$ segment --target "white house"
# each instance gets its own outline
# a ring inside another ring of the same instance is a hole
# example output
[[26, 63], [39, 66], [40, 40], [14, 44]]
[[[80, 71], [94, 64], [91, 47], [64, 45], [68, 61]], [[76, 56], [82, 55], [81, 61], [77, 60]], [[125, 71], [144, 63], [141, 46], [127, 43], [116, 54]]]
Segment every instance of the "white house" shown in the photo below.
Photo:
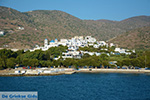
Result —
[[87, 44], [90, 46], [91, 46], [95, 45], [92, 43]]
[[24, 27], [17, 27], [17, 29], [22, 30], [24, 30]]
[[4, 34], [5, 36], [4, 31], [0, 31], [0, 35], [3, 36]]
[[100, 54], [102, 53], [97, 53], [96, 51], [95, 55], [98, 56], [102, 55]]
[[124, 53], [125, 54], [126, 53], [126, 49], [120, 49], [120, 53]]
[[130, 50], [119, 48], [115, 48], [115, 50], [113, 51], [118, 52], [124, 54], [129, 55], [132, 53], [128, 51]]
[[107, 51], [109, 50], [105, 48], [101, 48], [101, 50]]
[[108, 44], [104, 41], [97, 41], [97, 44], [100, 46], [108, 46]]
[[99, 45], [95, 44], [92, 46], [95, 48], [99, 48]]
[[74, 51], [78, 49], [78, 47], [76, 46], [68, 46], [68, 50], [74, 50]]
[[66, 39], [60, 39], [60, 42], [58, 42], [58, 45], [61, 45], [66, 46], [68, 42], [68, 40]]
[[92, 43], [96, 42], [96, 39], [90, 36], [86, 36], [85, 39], [87, 42]]
[[84, 39], [83, 36], [74, 36], [74, 39], [79, 40], [83, 40]]
[[114, 52], [115, 51], [116, 52], [120, 52], [120, 48], [115, 48]]
[[115, 44], [111, 43], [110, 42], [110, 47], [115, 46]]
[[74, 50], [70, 51], [64, 52], [63, 51], [62, 56], [63, 59], [70, 58], [75, 58], [80, 59], [82, 55], [80, 51], [72, 51]]

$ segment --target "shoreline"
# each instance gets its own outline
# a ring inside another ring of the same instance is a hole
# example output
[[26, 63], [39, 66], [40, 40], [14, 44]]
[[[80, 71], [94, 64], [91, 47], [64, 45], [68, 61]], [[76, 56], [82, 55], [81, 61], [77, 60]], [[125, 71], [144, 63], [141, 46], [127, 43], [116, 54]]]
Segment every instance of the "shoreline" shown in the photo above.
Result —
[[88, 69], [90, 70], [86, 69], [80, 69], [79, 72], [86, 73], [150, 73], [150, 70], [146, 70], [136, 69], [90, 69], [92, 70]]
[[93, 69], [89, 68], [91, 69], [86, 69], [82, 68], [78, 70], [75, 70], [71, 68], [67, 68], [63, 69], [64, 70], [63, 71], [49, 72], [51, 71], [58, 70], [62, 70], [62, 69], [57, 69], [59, 68], [53, 69], [47, 68], [46, 70], [44, 69], [45, 70], [40, 69], [41, 70], [43, 71], [47, 71], [50, 73], [45, 73], [43, 72], [39, 73], [38, 71], [39, 69], [38, 69], [34, 70], [30, 69], [23, 70], [23, 69], [20, 71], [26, 71], [26, 73], [16, 73], [14, 72], [19, 70], [18, 69], [6, 70], [0, 70], [0, 77], [7, 76], [13, 76], [11, 77], [16, 76], [50, 76], [61, 75], [65, 74], [70, 75], [76, 73], [124, 73], [143, 74], [141, 73], [145, 74], [149, 73], [150, 75], [150, 70], [138, 69]]

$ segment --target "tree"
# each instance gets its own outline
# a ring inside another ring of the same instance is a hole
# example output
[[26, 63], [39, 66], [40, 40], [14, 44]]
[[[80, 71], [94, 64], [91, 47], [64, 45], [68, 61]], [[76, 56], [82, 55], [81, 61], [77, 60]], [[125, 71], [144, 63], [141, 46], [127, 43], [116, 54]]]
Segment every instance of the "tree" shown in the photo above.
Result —
[[30, 65], [29, 64], [29, 60], [30, 59], [27, 58], [23, 59], [22, 64], [26, 66]]
[[122, 62], [122, 64], [127, 66], [131, 65], [131, 61], [128, 57], [128, 59], [124, 59]]
[[16, 59], [14, 58], [11, 58], [7, 59], [7, 67], [10, 68], [14, 68], [16, 64]]
[[63, 65], [67, 67], [67, 66], [71, 66], [74, 65], [74, 60], [70, 58], [68, 58], [63, 61]]
[[3, 55], [0, 56], [0, 61], [3, 69], [7, 68], [7, 56]]
[[131, 62], [130, 62], [132, 66], [139, 66], [140, 65], [140, 61], [137, 59], [131, 59]]
[[106, 60], [106, 62], [109, 58], [107, 57], [110, 57], [106, 54], [101, 54], [100, 56], [101, 60]]
[[119, 66], [123, 66], [122, 61], [117, 61], [117, 65]]
[[13, 51], [5, 49], [1, 49], [3, 50], [0, 50], [0, 56], [1, 62], [0, 60], [2, 67], [3, 68], [5, 68], [3, 69], [7, 68], [7, 59], [11, 57], [13, 57]]
[[31, 59], [29, 60], [30, 66], [31, 66], [35, 67], [39, 65], [39, 63], [37, 59]]
[[0, 50], [1, 57], [2, 56], [6, 56], [8, 58], [12, 57], [13, 51], [5, 49], [4, 49]]
[[102, 64], [102, 67], [107, 66], [109, 66], [109, 56], [105, 54], [101, 54], [99, 59], [101, 64]]
[[81, 57], [83, 58], [87, 58], [91, 56], [87, 53], [86, 53]]
[[4, 63], [2, 58], [0, 56], [0, 69], [4, 69]]
[[16, 62], [16, 63], [20, 65], [21, 63], [22, 65], [22, 59], [20, 54], [18, 57], [17, 55]]
[[24, 50], [18, 50], [17, 52], [16, 50], [17, 56], [21, 55], [25, 53]]
[[96, 67], [100, 65], [100, 60], [98, 56], [94, 55], [90, 57], [92, 58], [89, 59], [89, 63], [91, 63], [90, 66], [92, 66]]
[[131, 53], [131, 55], [129, 55], [129, 58], [134, 59], [132, 58], [136, 58], [136, 53]]
[[90, 58], [83, 58], [78, 61], [78, 66], [88, 66], [89, 65], [88, 60]]
[[102, 61], [102, 65], [103, 65], [108, 67], [109, 65], [108, 61]]

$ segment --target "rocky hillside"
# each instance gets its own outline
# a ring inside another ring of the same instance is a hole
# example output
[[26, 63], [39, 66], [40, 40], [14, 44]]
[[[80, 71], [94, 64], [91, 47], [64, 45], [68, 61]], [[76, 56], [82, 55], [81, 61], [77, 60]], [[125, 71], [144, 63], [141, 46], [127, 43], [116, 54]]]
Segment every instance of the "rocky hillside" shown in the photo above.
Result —
[[[150, 16], [140, 16], [134, 17], [120, 21], [99, 20], [82, 20], [64, 12], [55, 10], [39, 10], [27, 12], [20, 12], [16, 10], [10, 8], [4, 7], [0, 7], [0, 30], [1, 30], [5, 31], [6, 35], [1, 37], [0, 38], [0, 47], [4, 47], [2, 46], [7, 45], [10, 47], [15, 48], [28, 48], [32, 47], [36, 44], [43, 45], [43, 40], [46, 38], [50, 39], [59, 38], [57, 39], [64, 38], [69, 38], [73, 36], [80, 35], [87, 36], [85, 35], [90, 35], [94, 37], [99, 40], [107, 40], [112, 38], [129, 30], [145, 26], [150, 26]], [[24, 27], [24, 31], [17, 28], [20, 27]]]
[[148, 27], [144, 27], [132, 30], [118, 36], [109, 42], [112, 42], [119, 45], [121, 47], [133, 49], [135, 48], [138, 49], [150, 49], [150, 26], [146, 26]]

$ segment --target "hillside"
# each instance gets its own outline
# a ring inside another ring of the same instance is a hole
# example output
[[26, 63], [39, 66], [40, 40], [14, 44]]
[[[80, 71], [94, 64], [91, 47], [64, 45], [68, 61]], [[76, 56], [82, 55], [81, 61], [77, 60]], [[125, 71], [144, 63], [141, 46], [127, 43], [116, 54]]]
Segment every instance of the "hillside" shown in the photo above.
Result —
[[132, 30], [118, 36], [114, 39], [108, 42], [112, 42], [119, 45], [120, 47], [134, 49], [134, 48], [139, 49], [150, 49], [150, 26], [146, 27], [144, 27]]
[[[9, 47], [14, 48], [28, 48], [32, 47], [36, 44], [41, 45], [43, 45], [43, 40], [46, 38], [50, 39], [49, 40], [57, 38], [59, 39], [62, 38], [69, 38], [78, 35], [84, 35], [82, 36], [90, 35], [94, 37], [99, 40], [107, 40], [112, 38], [129, 30], [145, 26], [150, 26], [150, 16], [140, 16], [134, 17], [120, 21], [100, 20], [82, 20], [78, 18], [64, 12], [55, 10], [40, 10], [25, 12], [20, 12], [16, 10], [10, 8], [4, 7], [0, 7], [0, 30], [4, 30], [6, 34], [5, 36], [1, 37], [0, 38], [0, 48], [4, 45], [9, 45]], [[20, 30], [16, 29], [19, 27], [24, 27], [24, 30]]]

